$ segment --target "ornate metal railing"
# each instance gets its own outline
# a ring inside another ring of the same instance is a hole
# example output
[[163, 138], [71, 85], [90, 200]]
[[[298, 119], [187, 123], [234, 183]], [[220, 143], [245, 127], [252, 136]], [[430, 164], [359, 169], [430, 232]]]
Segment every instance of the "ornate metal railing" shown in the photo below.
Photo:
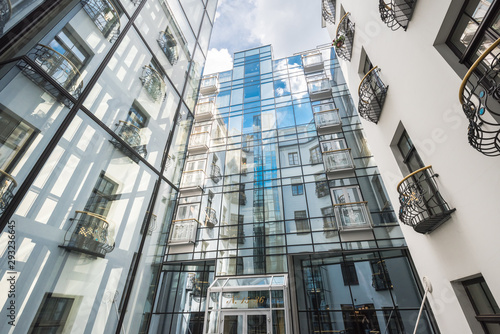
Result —
[[314, 113], [314, 116], [316, 127], [318, 130], [320, 129], [338, 127], [341, 126], [341, 118], [340, 118], [338, 109], [333, 109], [331, 110], [327, 110], [319, 111]]
[[119, 141], [112, 139], [110, 142], [137, 163], [139, 160], [135, 155], [130, 153], [130, 149], [132, 149], [141, 155], [145, 158], [147, 153], [146, 145], [142, 144], [141, 129], [130, 123], [120, 120], [115, 131], [121, 139], [122, 139], [127, 143], [128, 147], [123, 145]]
[[172, 66], [177, 63], [179, 56], [177, 45], [177, 42], [174, 36], [168, 27], [167, 27], [166, 31], [161, 31], [157, 40], [157, 42], [169, 61]]
[[432, 166], [427, 166], [416, 171], [410, 174], [406, 177], [398, 184], [397, 189], [400, 195], [399, 200], [400, 204], [399, 217], [402, 223], [413, 227], [416, 232], [421, 233], [428, 233], [432, 231], [450, 218], [451, 213], [456, 209], [451, 209], [438, 190], [437, 184], [435, 179], [438, 175], [433, 173]]
[[500, 42], [499, 38], [481, 55], [471, 67], [465, 76], [460, 87], [459, 94], [459, 99], [465, 114], [469, 122], [468, 133], [468, 140], [470, 145], [477, 150], [487, 156], [496, 156], [500, 155], [500, 62], [500, 52], [498, 52], [498, 46]]
[[355, 25], [350, 19], [350, 14], [348, 11], [340, 20], [336, 31], [336, 35], [335, 40], [331, 43], [335, 47], [336, 53], [338, 57], [347, 61], [351, 60], [353, 41], [354, 41]]
[[388, 88], [381, 80], [379, 74], [380, 70], [376, 65], [362, 79], [358, 88], [359, 101], [358, 110], [360, 115], [365, 119], [376, 124], [378, 122], [385, 100]]
[[394, 31], [400, 28], [402, 28], [406, 31], [408, 24], [411, 19], [417, 0], [388, 0], [387, 2], [384, 0], [379, 0], [379, 10], [382, 21], [387, 24], [390, 29]]
[[323, 161], [325, 165], [327, 172], [334, 172], [342, 170], [350, 169], [354, 168], [354, 165], [350, 151], [350, 149], [339, 149], [341, 150], [327, 151], [323, 153]]
[[205, 210], [206, 217], [205, 218], [205, 226], [211, 228], [218, 224], [217, 215], [216, 210], [209, 207], [206, 207]]
[[[80, 79], [81, 75], [77, 67], [68, 59], [63, 55], [51, 48], [41, 44], [39, 44], [29, 51], [28, 55], [41, 69], [47, 73], [61, 86], [77, 99], [80, 95], [83, 88], [83, 83]], [[24, 61], [20, 60], [17, 65], [28, 78], [42, 88], [59, 100], [66, 104], [67, 102], [63, 94], [34, 69]]]
[[71, 251], [75, 251], [94, 256], [104, 258], [106, 254], [112, 252], [115, 246], [114, 240], [109, 231], [109, 224], [106, 220], [106, 217], [94, 213], [83, 211], [75, 211], [75, 217], [71, 219], [72, 223], [72, 227], [76, 223], [69, 240], [65, 239], [63, 245], [59, 246]]
[[334, 204], [334, 210], [336, 219], [339, 229], [343, 230], [371, 228], [372, 224], [371, 219], [367, 205], [367, 202], [362, 202], [346, 203]]
[[15, 180], [11, 175], [4, 171], [0, 169], [0, 215], [2, 215], [5, 210], [10, 203], [14, 195], [14, 190], [17, 186], [17, 182]]
[[335, 4], [332, 4], [332, 2], [330, 2], [335, 0], [323, 0], [322, 3], [322, 15], [325, 21], [331, 23], [331, 24], [335, 24]]
[[204, 185], [205, 176], [206, 176], [203, 170], [195, 170], [191, 171], [183, 171], [180, 187], [181, 188], [203, 187]]
[[211, 169], [210, 176], [213, 182], [217, 184], [219, 182], [220, 182], [222, 176], [221, 174], [220, 167], [214, 163], [211, 165]]
[[97, 27], [101, 32], [105, 38], [109, 40], [110, 42], [114, 42], [118, 37], [120, 33], [120, 18], [117, 10], [113, 5], [111, 1], [107, 0], [81, 0], [83, 8]]
[[169, 245], [175, 244], [179, 244], [194, 243], [196, 240], [196, 234], [199, 223], [196, 219], [183, 219], [181, 220], [173, 220], [169, 238]]
[[1, 35], [6, 24], [10, 19], [12, 15], [12, 8], [11, 1], [9, 0], [0, 0], [0, 33]]
[[147, 65], [143, 67], [142, 77], [141, 75], [140, 79], [144, 88], [150, 96], [155, 102], [159, 102], [163, 100], [165, 96], [166, 90], [166, 86], [164, 81], [160, 73], [150, 66]]

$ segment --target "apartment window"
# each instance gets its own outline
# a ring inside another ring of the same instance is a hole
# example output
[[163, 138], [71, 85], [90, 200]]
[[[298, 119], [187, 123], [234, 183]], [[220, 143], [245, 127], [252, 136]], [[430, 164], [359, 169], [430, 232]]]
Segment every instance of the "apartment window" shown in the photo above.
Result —
[[106, 217], [113, 201], [118, 199], [120, 195], [115, 195], [118, 188], [118, 184], [106, 177], [104, 172], [101, 172], [99, 177], [85, 208], [85, 211], [91, 212]]
[[138, 128], [142, 128], [146, 127], [147, 121], [147, 117], [135, 104], [133, 105], [132, 105], [128, 112], [126, 120], [127, 122], [132, 124]]
[[320, 198], [328, 195], [329, 191], [328, 182], [326, 181], [316, 181], [315, 184], [315, 191], [318, 198]]
[[6, 172], [10, 172], [17, 164], [21, 157], [23, 152], [28, 148], [36, 134], [35, 129], [31, 127], [9, 111], [5, 110], [0, 105], [0, 169]]
[[321, 151], [319, 145], [317, 145], [309, 150], [310, 152], [310, 160], [311, 164], [315, 164], [320, 163], [322, 162]]
[[303, 184], [294, 184], [296, 185], [292, 185], [292, 195], [295, 196], [303, 195]]
[[483, 277], [479, 277], [474, 279], [463, 281], [462, 283], [466, 291], [468, 297], [473, 307], [476, 314], [476, 318], [480, 323], [485, 333], [488, 334], [498, 333], [500, 330], [500, 310], [488, 286]]
[[424, 165], [416, 149], [408, 135], [408, 133], [404, 130], [398, 142], [397, 146], [403, 158], [403, 162], [407, 167], [410, 173], [424, 167]]
[[491, 0], [487, 1], [481, 0], [466, 0], [459, 14], [451, 32], [447, 40], [447, 44], [451, 49], [459, 58], [461, 62], [470, 67], [481, 54], [496, 40], [500, 37], [500, 0]]
[[364, 61], [362, 67], [362, 74], [365, 75], [374, 67], [368, 56], [363, 51], [365, 58], [364, 56]]
[[[50, 47], [61, 54], [72, 62], [78, 70], [81, 70], [88, 62], [91, 56], [83, 46], [69, 30], [64, 27], [55, 37], [49, 44]], [[58, 66], [53, 68], [59, 70]]]
[[341, 270], [343, 278], [344, 284], [345, 285], [359, 285], [359, 283], [354, 262], [350, 261], [342, 263], [341, 264]]
[[47, 294], [45, 297], [28, 333], [30, 334], [47, 333], [62, 333], [69, 314], [74, 301], [75, 300], [72, 298], [53, 297], [52, 294]]
[[375, 260], [370, 262], [372, 270], [372, 287], [377, 291], [390, 289], [393, 287], [390, 279], [388, 270], [384, 260], [378, 261]]
[[298, 153], [296, 152], [291, 152], [293, 153], [288, 153], [288, 158], [290, 167], [292, 165], [297, 165], [299, 164], [299, 160]]
[[307, 212], [304, 210], [300, 210], [298, 211], [294, 211], [294, 216], [297, 233], [302, 233], [311, 231], [310, 230], [309, 223], [307, 217]]

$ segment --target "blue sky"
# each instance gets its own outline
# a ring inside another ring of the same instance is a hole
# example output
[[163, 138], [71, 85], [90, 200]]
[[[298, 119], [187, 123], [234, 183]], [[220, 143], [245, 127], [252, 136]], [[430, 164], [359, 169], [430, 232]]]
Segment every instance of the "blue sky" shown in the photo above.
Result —
[[274, 59], [290, 56], [294, 53], [311, 49], [319, 45], [330, 42], [326, 29], [321, 28], [321, 0], [219, 0], [217, 12], [204, 74], [208, 74], [231, 69], [233, 53], [262, 45], [272, 44]]

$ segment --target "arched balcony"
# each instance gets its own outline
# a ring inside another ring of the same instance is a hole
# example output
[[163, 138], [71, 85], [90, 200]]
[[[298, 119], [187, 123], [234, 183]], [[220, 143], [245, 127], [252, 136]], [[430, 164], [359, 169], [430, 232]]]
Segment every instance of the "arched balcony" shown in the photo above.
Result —
[[11, 175], [4, 171], [0, 169], [0, 215], [2, 214], [10, 203], [14, 195], [14, 190], [17, 186], [17, 182], [15, 180]]
[[322, 3], [322, 15], [324, 20], [332, 24], [335, 24], [335, 3], [332, 3], [332, 0], [323, 0]]
[[431, 232], [449, 219], [451, 214], [456, 209], [451, 209], [440, 193], [435, 179], [438, 175], [432, 171], [432, 166], [427, 166], [416, 171], [410, 174], [406, 177], [398, 184], [397, 189], [399, 196], [400, 208], [399, 213], [399, 217], [402, 223], [413, 227], [416, 232], [424, 234]]
[[386, 3], [386, 0], [379, 0], [379, 10], [382, 21], [392, 30], [394, 31], [400, 28], [402, 28], [406, 31], [407, 28], [412, 16], [417, 0], [388, 0]]
[[157, 42], [169, 61], [170, 64], [173, 65], [177, 63], [179, 56], [177, 46], [177, 42], [174, 36], [171, 32], [169, 28], [167, 27], [166, 31], [161, 31], [157, 40]]
[[163, 100], [165, 96], [166, 90], [166, 85], [163, 79], [161, 74], [150, 66], [146, 65], [143, 68], [142, 77], [141, 75], [140, 79], [143, 85], [148, 94], [155, 102], [159, 102]]
[[81, 0], [84, 9], [90, 18], [101, 32], [105, 38], [109, 40], [110, 42], [114, 42], [118, 37], [120, 33], [120, 18], [117, 10], [113, 5], [111, 1], [107, 0]]
[[341, 19], [337, 27], [335, 40], [332, 43], [335, 48], [337, 56], [338, 57], [347, 61], [350, 61], [352, 53], [352, 49], [354, 38], [355, 27], [354, 23], [350, 19], [350, 14], [348, 11]]
[[0, 0], [0, 34], [3, 33], [3, 30], [6, 24], [10, 19], [12, 15], [12, 8], [11, 1], [9, 0]]
[[74, 251], [90, 255], [92, 256], [104, 258], [106, 254], [112, 252], [115, 246], [114, 240], [109, 231], [110, 225], [106, 220], [106, 217], [94, 213], [83, 211], [75, 211], [75, 217], [71, 219], [72, 223], [69, 231], [72, 230], [69, 241], [65, 238], [64, 243], [60, 247], [70, 251]]
[[460, 87], [459, 94], [459, 99], [465, 114], [469, 122], [468, 133], [468, 140], [470, 145], [477, 150], [487, 156], [496, 156], [500, 155], [500, 79], [499, 75], [500, 69], [498, 46], [500, 42], [499, 38], [481, 55], [471, 67], [465, 76]]
[[124, 146], [118, 141], [113, 139], [109, 141], [119, 149], [137, 163], [140, 160], [133, 154], [131, 154], [130, 149], [134, 150], [145, 158], [147, 153], [146, 145], [140, 144], [142, 143], [141, 130], [136, 126], [128, 122], [122, 121], [120, 120], [115, 131], [121, 139], [125, 141], [128, 146]]
[[388, 88], [382, 81], [379, 75], [380, 70], [376, 65], [362, 79], [358, 88], [359, 101], [358, 110], [359, 114], [365, 119], [376, 124], [378, 122], [385, 100]]

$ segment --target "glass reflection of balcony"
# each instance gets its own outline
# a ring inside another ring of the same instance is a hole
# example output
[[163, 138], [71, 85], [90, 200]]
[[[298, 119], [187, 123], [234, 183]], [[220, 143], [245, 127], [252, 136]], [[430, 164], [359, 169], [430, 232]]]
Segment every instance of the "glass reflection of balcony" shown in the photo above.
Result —
[[94, 23], [101, 32], [105, 38], [111, 42], [115, 41], [120, 33], [120, 18], [117, 11], [113, 5], [110, 0], [81, 0], [83, 8]]
[[222, 176], [221, 173], [220, 167], [214, 163], [211, 165], [211, 169], [210, 176], [213, 182], [217, 184], [219, 182], [220, 182]]
[[213, 74], [213, 75], [206, 76], [202, 78], [200, 88], [200, 93], [204, 95], [206, 95], [215, 94], [218, 90], [218, 78], [217, 74]]
[[352, 48], [354, 40], [355, 25], [350, 19], [350, 13], [346, 13], [339, 22], [336, 32], [336, 36], [333, 42], [333, 46], [335, 47], [336, 53], [338, 57], [347, 61], [350, 61], [352, 53]]
[[210, 120], [216, 113], [216, 108], [215, 99], [212, 98], [199, 101], [197, 105], [196, 104], [195, 114], [194, 116], [196, 121], [201, 121]]
[[198, 132], [200, 133], [195, 133], [191, 134], [189, 141], [188, 147], [188, 151], [193, 152], [200, 152], [207, 151], [209, 147], [210, 141], [210, 136], [209, 132]]
[[[63, 55], [51, 48], [41, 44], [39, 44], [29, 51], [28, 56], [30, 58], [58, 84], [76, 98], [80, 97], [83, 87], [83, 83], [81, 80], [81, 75], [77, 67], [68, 59]], [[66, 98], [53, 84], [48, 81], [35, 69], [23, 60], [20, 60], [17, 65], [21, 70], [23, 74], [40, 87], [60, 101], [67, 105], [69, 103]]]
[[168, 27], [167, 27], [166, 31], [161, 31], [157, 40], [157, 42], [169, 61], [172, 66], [177, 63], [179, 56], [177, 45], [177, 42], [174, 36]]
[[114, 240], [110, 234], [109, 229], [109, 224], [106, 220], [106, 217], [94, 213], [83, 211], [75, 211], [75, 217], [71, 219], [72, 223], [72, 228], [74, 224], [75, 226], [68, 241], [65, 238], [63, 245], [59, 246], [70, 251], [74, 251], [98, 257], [104, 258], [106, 254], [112, 252], [115, 246]]
[[168, 245], [182, 244], [186, 244], [193, 243], [196, 241], [196, 236], [197, 230], [199, 223], [196, 219], [184, 219], [180, 220], [173, 220]]
[[427, 166], [416, 171], [407, 176], [398, 184], [397, 189], [400, 195], [399, 198], [400, 205], [399, 216], [400, 220], [405, 224], [413, 227], [416, 232], [424, 234], [431, 232], [450, 218], [455, 209], [451, 209], [439, 191], [435, 179], [438, 175], [433, 173], [432, 166]]
[[323, 153], [323, 161], [325, 165], [327, 173], [329, 173], [346, 170], [353, 169], [354, 165], [350, 150], [351, 149], [339, 149], [341, 150], [327, 151]]
[[315, 54], [310, 54], [302, 56], [302, 61], [305, 74], [306, 73], [314, 72], [323, 70], [324, 66], [321, 53], [313, 53]]
[[388, 88], [382, 81], [379, 75], [380, 70], [376, 65], [363, 78], [358, 88], [359, 101], [358, 110], [360, 115], [365, 119], [376, 124], [380, 117], [385, 100]]
[[204, 185], [205, 177], [206, 176], [203, 170], [194, 170], [192, 171], [185, 171], [183, 172], [180, 186], [184, 192], [191, 190], [203, 189]]
[[165, 95], [166, 90], [166, 86], [164, 81], [160, 73], [150, 66], [147, 65], [143, 67], [142, 77], [141, 75], [140, 79], [143, 85], [149, 96], [156, 102], [162, 101]]
[[329, 98], [332, 95], [331, 86], [330, 80], [327, 78], [323, 78], [314, 80], [308, 82], [308, 87], [310, 99], [313, 101], [315, 101]]
[[465, 76], [460, 87], [459, 94], [459, 98], [464, 112], [469, 122], [468, 133], [468, 142], [473, 148], [487, 156], [496, 156], [500, 155], [500, 71], [499, 61], [500, 55], [499, 49], [500, 39], [498, 39], [486, 49], [471, 67]]
[[367, 202], [356, 202], [354, 203], [348, 203], [334, 204], [334, 210], [337, 223], [340, 230], [347, 230], [362, 229], [371, 228], [372, 224], [371, 219], [367, 205]]
[[400, 28], [402, 28], [406, 31], [408, 24], [411, 19], [416, 4], [416, 0], [379, 0], [379, 10], [382, 22], [386, 23], [390, 29], [394, 31]]
[[139, 163], [139, 158], [130, 151], [130, 149], [134, 150], [145, 158], [147, 153], [146, 145], [141, 144], [142, 140], [141, 133], [141, 129], [130, 123], [120, 120], [115, 131], [121, 139], [123, 139], [128, 146], [125, 146], [120, 142], [114, 139], [110, 140], [111, 143], [134, 161]]
[[327, 110], [319, 111], [314, 113], [314, 117], [317, 131], [323, 133], [331, 131], [334, 132], [340, 130], [342, 124], [340, 118], [338, 109], [333, 109], [331, 110]]
[[332, 24], [335, 24], [335, 4], [330, 0], [323, 0], [322, 3], [322, 15], [324, 20]]
[[2, 34], [5, 26], [12, 16], [12, 8], [11, 1], [9, 0], [0, 0], [0, 34]]
[[2, 214], [10, 203], [14, 195], [14, 190], [17, 186], [17, 182], [15, 180], [11, 175], [4, 171], [0, 169], [0, 215]]
[[205, 226], [211, 228], [218, 224], [217, 215], [216, 210], [209, 207], [208, 206], [205, 210], [206, 217], [205, 218]]

